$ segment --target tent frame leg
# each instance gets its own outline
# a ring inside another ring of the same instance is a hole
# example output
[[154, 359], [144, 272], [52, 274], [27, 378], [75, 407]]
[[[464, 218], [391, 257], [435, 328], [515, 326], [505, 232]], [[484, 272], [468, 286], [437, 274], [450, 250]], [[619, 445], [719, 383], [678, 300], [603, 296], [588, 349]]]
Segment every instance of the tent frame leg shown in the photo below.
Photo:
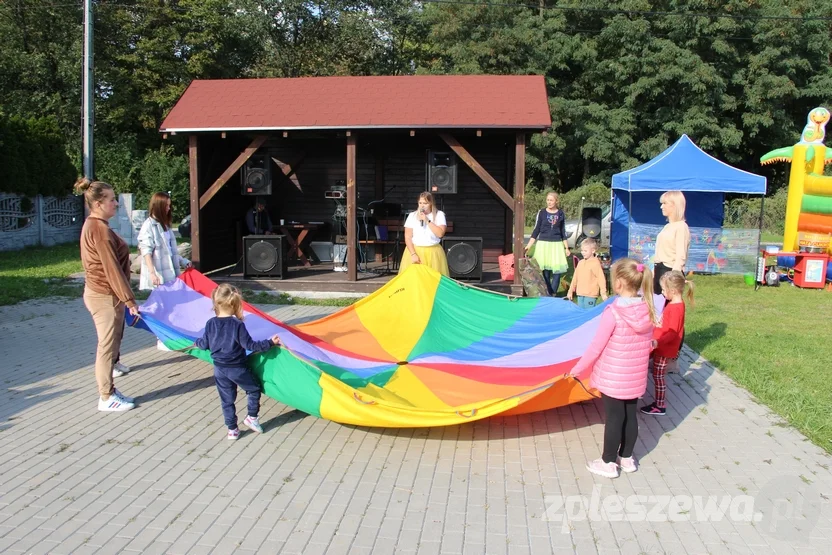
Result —
[[[756, 260], [759, 261], [759, 257], [763, 256], [761, 252], [762, 233], [764, 214], [764, 207], [765, 197], [764, 194], [761, 198], [761, 204], [758, 223], [758, 241], [756, 255]], [[760, 288], [760, 283], [757, 279], [757, 269], [755, 264], [755, 292]], [[765, 259], [763, 262], [763, 279], [765, 279]]]

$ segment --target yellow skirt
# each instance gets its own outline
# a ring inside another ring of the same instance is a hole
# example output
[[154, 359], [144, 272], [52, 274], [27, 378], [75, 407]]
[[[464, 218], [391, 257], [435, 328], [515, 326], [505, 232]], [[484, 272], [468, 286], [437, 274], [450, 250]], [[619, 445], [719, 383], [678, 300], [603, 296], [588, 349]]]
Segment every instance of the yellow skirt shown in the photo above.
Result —
[[[415, 250], [422, 264], [429, 266], [443, 275], [449, 277], [449, 270], [445, 252], [441, 244], [427, 247], [414, 246]], [[409, 267], [413, 263], [409, 251], [405, 248], [400, 266], [399, 273], [401, 273]]]

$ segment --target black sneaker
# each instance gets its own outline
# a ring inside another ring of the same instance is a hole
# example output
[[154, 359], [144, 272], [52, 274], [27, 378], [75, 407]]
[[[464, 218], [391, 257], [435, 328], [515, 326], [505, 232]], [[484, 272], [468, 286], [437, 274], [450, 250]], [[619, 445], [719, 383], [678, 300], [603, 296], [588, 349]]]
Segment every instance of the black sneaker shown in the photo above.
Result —
[[641, 407], [640, 411], [644, 414], [655, 416], [662, 416], [666, 414], [666, 409], [657, 407], [655, 403], [645, 406]]

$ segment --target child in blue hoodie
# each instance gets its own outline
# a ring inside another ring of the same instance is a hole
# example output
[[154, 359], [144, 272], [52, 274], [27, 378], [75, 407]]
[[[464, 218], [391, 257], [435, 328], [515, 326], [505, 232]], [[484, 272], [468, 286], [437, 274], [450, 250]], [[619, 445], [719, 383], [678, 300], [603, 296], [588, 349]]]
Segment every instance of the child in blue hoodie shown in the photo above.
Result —
[[216, 316], [206, 323], [204, 335], [194, 343], [198, 348], [210, 351], [214, 366], [214, 376], [228, 433], [228, 440], [236, 440], [239, 436], [235, 404], [238, 386], [246, 392], [248, 404], [248, 414], [243, 423], [254, 432], [262, 433], [263, 429], [258, 420], [259, 407], [262, 388], [247, 367], [247, 351], [256, 352], [263, 352], [280, 343], [278, 335], [262, 341], [254, 341], [243, 324], [242, 297], [238, 289], [227, 284], [222, 284], [215, 289], [211, 296]]

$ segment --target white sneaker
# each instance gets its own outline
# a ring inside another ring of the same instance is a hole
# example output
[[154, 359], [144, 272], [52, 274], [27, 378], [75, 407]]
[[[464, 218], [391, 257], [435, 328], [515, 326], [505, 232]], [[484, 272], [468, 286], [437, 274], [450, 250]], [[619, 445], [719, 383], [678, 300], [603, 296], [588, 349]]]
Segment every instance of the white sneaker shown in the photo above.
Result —
[[253, 431], [259, 433], [263, 433], [264, 431], [259, 421], [258, 417], [247, 416], [243, 422], [243, 424]]
[[132, 370], [127, 366], [119, 362], [114, 364], [113, 371], [113, 377], [121, 377], [127, 374]]
[[172, 351], [159, 339], [157, 339], [156, 348], [160, 351]]
[[134, 404], [135, 399], [131, 397], [129, 397], [125, 395], [116, 388], [114, 388], [114, 394], [125, 401], [126, 402], [132, 404]]
[[107, 400], [99, 398], [98, 409], [99, 411], [110, 412], [120, 412], [127, 411], [134, 408], [134, 404], [126, 401], [114, 392]]

